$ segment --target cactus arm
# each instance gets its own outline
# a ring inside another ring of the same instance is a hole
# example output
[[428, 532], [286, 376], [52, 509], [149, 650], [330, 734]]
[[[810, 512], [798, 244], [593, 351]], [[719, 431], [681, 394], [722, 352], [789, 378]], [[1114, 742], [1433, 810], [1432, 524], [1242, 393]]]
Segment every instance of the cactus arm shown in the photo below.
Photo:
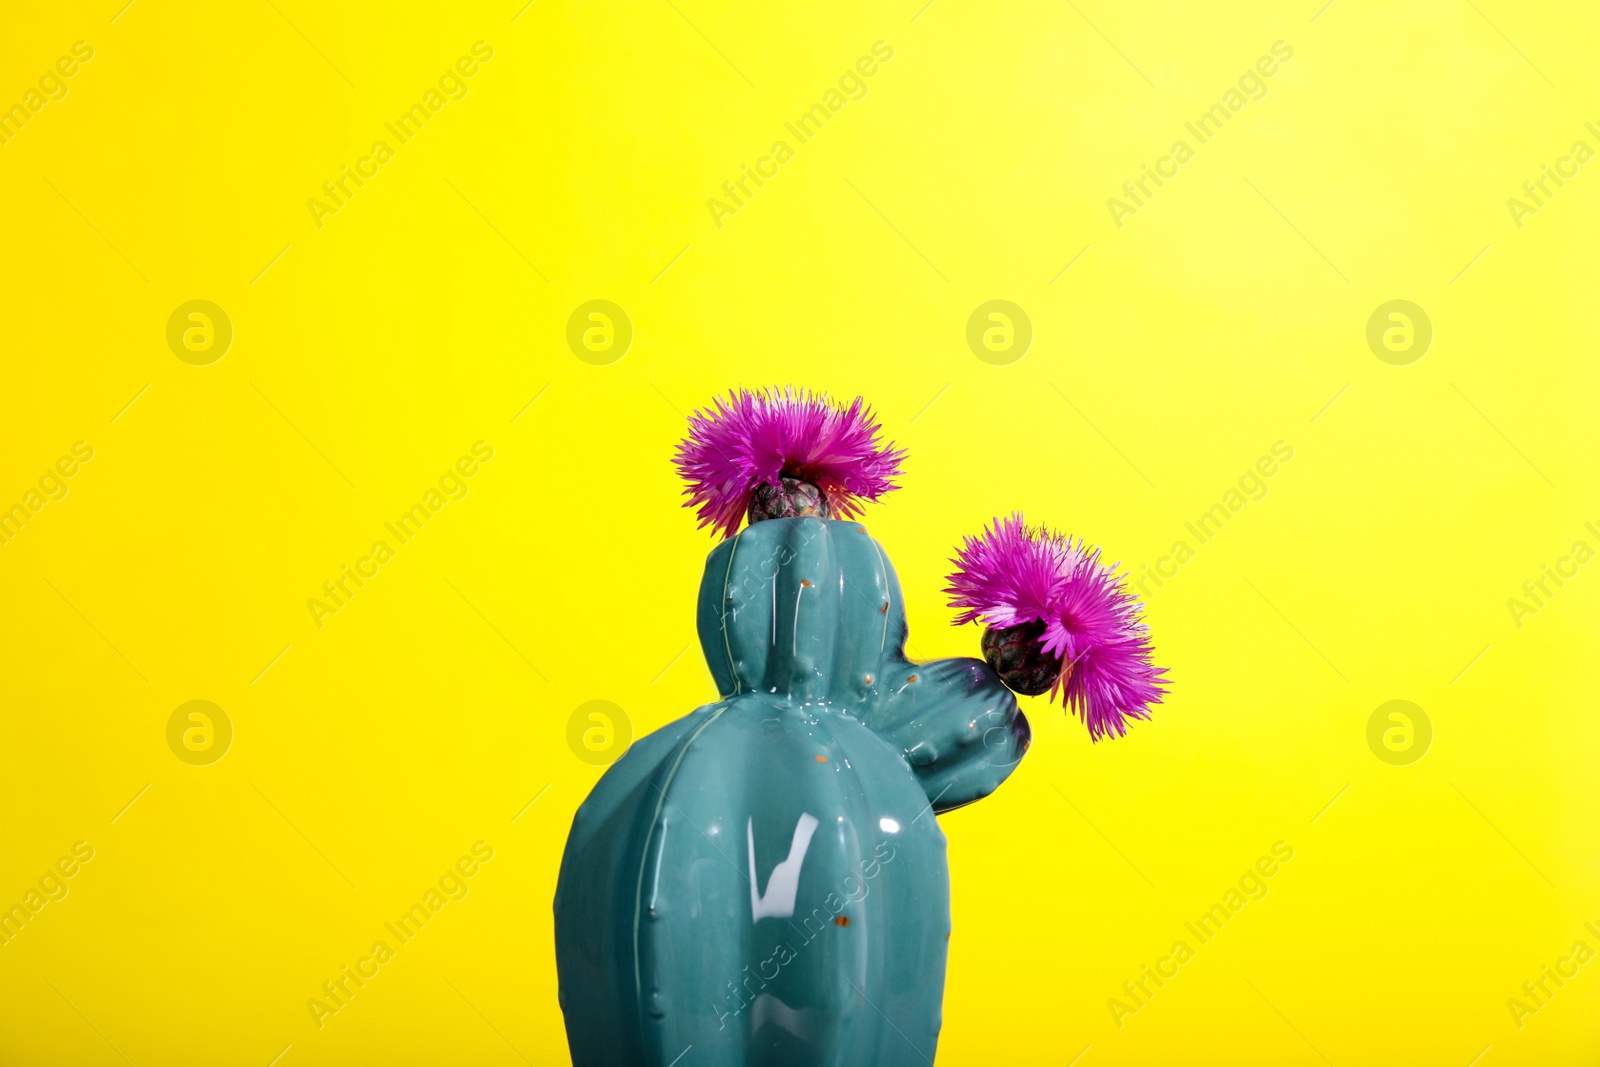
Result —
[[866, 720], [870, 727], [901, 753], [923, 788], [936, 815], [987, 797], [1010, 775], [1028, 749], [1032, 733], [1013, 696], [988, 665], [977, 659], [956, 658], [914, 663], [895, 652], [882, 667], [887, 689]]
[[873, 551], [849, 560], [857, 566], [844, 568], [847, 581], [856, 581], [859, 599], [866, 601], [882, 622], [877, 634], [879, 662], [874, 673], [874, 699], [860, 710], [864, 722], [903, 755], [924, 789], [936, 815], [987, 797], [1008, 777], [1027, 750], [1032, 734], [1013, 694], [985, 662], [967, 657], [914, 663], [903, 654], [908, 631], [898, 577], [881, 546], [860, 527], [850, 523], [859, 534], [839, 538], [847, 547], [865, 542]]

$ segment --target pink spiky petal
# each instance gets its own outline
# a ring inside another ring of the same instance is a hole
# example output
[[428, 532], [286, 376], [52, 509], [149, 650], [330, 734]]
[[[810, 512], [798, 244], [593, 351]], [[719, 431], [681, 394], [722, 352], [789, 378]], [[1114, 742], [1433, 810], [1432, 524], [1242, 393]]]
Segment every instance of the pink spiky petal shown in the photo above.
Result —
[[727, 401], [714, 397], [713, 409], [697, 411], [689, 417], [690, 433], [675, 450], [674, 465], [687, 481], [685, 506], [698, 507], [699, 526], [711, 525], [729, 538], [736, 533], [758, 484], [778, 486], [783, 475], [812, 483], [823, 493], [834, 515], [849, 518], [861, 514], [861, 501], [873, 501], [894, 488], [905, 453], [877, 442], [881, 429], [860, 396], [846, 407], [829, 399], [826, 394], [788, 388], [730, 391]]
[[1141, 604], [1114, 566], [1101, 562], [1099, 549], [1043, 527], [1028, 528], [1019, 512], [962, 541], [947, 588], [952, 607], [964, 609], [954, 623], [980, 621], [992, 628], [1006, 628], [1040, 620], [1045, 626], [1038, 639], [1043, 653], [1061, 658], [1061, 670], [1050, 692], [1085, 723], [1093, 740], [1126, 734], [1128, 719], [1149, 719], [1149, 706], [1161, 702], [1166, 683], [1164, 668], [1153, 667], [1147, 626], [1140, 620]]

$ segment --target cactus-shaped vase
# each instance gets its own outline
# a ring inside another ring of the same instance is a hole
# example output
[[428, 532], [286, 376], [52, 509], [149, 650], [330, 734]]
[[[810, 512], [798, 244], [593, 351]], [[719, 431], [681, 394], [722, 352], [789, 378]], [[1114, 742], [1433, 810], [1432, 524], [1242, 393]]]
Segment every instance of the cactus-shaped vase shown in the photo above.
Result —
[[554, 899], [561, 1004], [575, 1067], [925, 1067], [935, 1059], [951, 916], [944, 837], [935, 816], [990, 794], [1010, 773], [1028, 747], [1029, 729], [1014, 697], [985, 662], [971, 658], [912, 663], [904, 655], [906, 624], [898, 580], [882, 547], [855, 521], [798, 516], [755, 522], [710, 552], [698, 598], [698, 635], [721, 698], [641, 739], [602, 777], [574, 817]]

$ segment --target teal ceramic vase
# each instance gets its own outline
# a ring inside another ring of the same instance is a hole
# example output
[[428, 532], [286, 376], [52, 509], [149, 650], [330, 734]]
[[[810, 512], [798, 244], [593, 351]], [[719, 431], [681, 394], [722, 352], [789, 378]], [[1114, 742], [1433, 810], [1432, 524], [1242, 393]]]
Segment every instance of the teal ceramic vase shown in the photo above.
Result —
[[951, 916], [945, 838], [934, 816], [989, 795], [1009, 774], [1029, 746], [1029, 728], [1012, 695], [988, 665], [974, 658], [912, 663], [902, 654], [907, 629], [897, 577], [881, 547], [854, 521], [799, 517], [757, 521], [710, 552], [698, 599], [698, 636], [721, 697], [640, 740], [607, 772], [576, 813], [563, 857], [554, 906], [560, 999], [575, 1067], [925, 1067], [935, 1059]]

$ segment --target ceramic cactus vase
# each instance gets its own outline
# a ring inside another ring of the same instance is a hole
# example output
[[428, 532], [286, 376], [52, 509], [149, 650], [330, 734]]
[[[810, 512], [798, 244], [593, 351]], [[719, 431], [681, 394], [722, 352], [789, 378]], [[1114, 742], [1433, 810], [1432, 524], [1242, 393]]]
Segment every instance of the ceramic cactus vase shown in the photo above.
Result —
[[991, 794], [1026, 752], [1031, 734], [1011, 691], [1050, 695], [1083, 719], [1092, 740], [1122, 735], [1163, 696], [1164, 670], [1154, 666], [1139, 603], [1097, 549], [1015, 515], [963, 541], [947, 589], [959, 623], [983, 621], [985, 657], [914, 664], [904, 656], [906, 622], [897, 578], [885, 552], [853, 518], [895, 486], [904, 452], [879, 443], [879, 427], [861, 398], [837, 405], [825, 395], [789, 388], [735, 392], [694, 415], [674, 460], [701, 521], [727, 538], [709, 554], [698, 597], [697, 634], [721, 698], [639, 741], [603, 777], [573, 818], [555, 898], [557, 966], [570, 1049], [576, 1067], [912, 1067], [933, 1063], [939, 1033], [950, 913], [944, 836], [934, 816]]
[[605, 774], [575, 816], [562, 862], [554, 907], [561, 1004], [575, 1067], [757, 1067], [924, 1067], [935, 1058], [951, 915], [944, 837], [934, 815], [987, 796], [1009, 775], [1029, 745], [1029, 728], [1013, 696], [987, 664], [972, 658], [914, 664], [903, 656], [906, 625], [898, 580], [882, 547], [855, 521], [807, 516], [756, 521], [709, 553], [698, 601], [698, 635], [721, 698], [641, 739]]

